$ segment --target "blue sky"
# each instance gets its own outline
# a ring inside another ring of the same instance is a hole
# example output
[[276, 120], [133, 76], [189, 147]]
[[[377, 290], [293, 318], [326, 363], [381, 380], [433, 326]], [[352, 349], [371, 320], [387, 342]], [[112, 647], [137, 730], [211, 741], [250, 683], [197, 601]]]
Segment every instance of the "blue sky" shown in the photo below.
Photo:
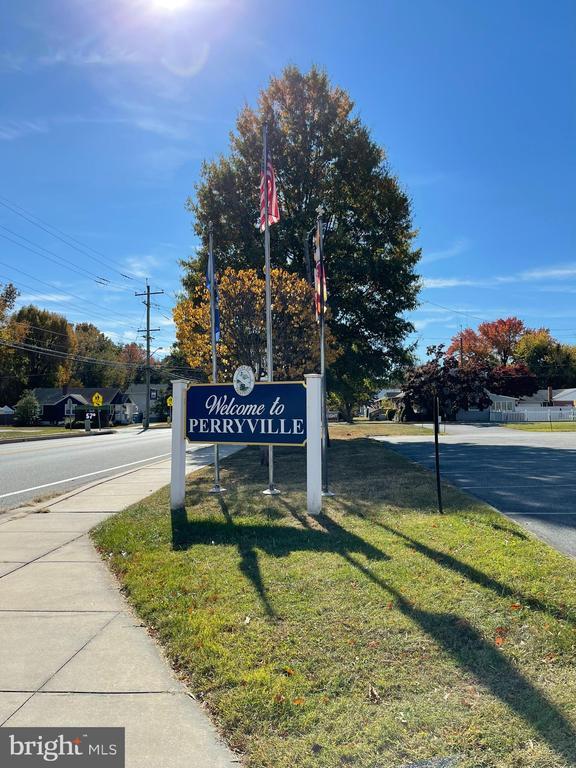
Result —
[[[576, 53], [576, 3], [566, 0], [545, 4], [531, 0], [473, 2], [469, 0], [367, 0], [363, 3], [233, 0], [0, 0], [0, 91], [3, 95], [0, 122], [0, 281], [10, 279], [20, 287], [23, 300], [65, 313], [72, 322], [91, 320], [116, 340], [133, 341], [143, 321], [143, 306], [133, 295], [149, 276], [153, 288], [166, 290], [154, 311], [155, 345], [167, 349], [174, 337], [169, 313], [179, 282], [178, 259], [193, 254], [196, 243], [183, 202], [197, 180], [202, 160], [226, 151], [235, 116], [244, 102], [254, 104], [258, 91], [287, 64], [324, 66], [334, 82], [350, 91], [361, 117], [388, 152], [389, 162], [413, 200], [414, 222], [423, 251], [421, 307], [413, 315], [420, 347], [448, 340], [460, 327], [515, 313], [530, 326], [549, 326], [562, 341], [576, 342]], [[75, 250], [6, 207], [14, 204], [76, 239]], [[97, 284], [96, 275], [111, 281], [107, 288]]]

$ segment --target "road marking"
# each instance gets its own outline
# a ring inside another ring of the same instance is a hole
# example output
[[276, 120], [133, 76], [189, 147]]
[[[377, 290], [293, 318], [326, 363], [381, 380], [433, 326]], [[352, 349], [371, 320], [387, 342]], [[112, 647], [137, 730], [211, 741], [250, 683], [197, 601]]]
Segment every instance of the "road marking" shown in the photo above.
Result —
[[0, 495], [0, 499], [22, 494], [69, 482], [127, 467], [135, 465], [139, 463], [148, 462], [167, 457], [171, 455], [169, 452], [161, 455], [155, 456], [140, 460], [100, 470], [73, 477], [67, 478], [61, 480], [40, 485], [33, 487], [12, 492]]
[[[11, 446], [7, 443], [0, 445], [0, 457], [11, 455], [18, 455], [20, 456], [27, 453], [35, 453], [40, 449], [50, 447], [47, 445], [40, 446], [40, 443], [44, 443], [48, 444], [57, 442], [55, 439], [50, 441], [38, 441], [32, 444], [28, 443], [20, 443], [24, 446], [21, 450], [3, 451], [2, 448]], [[108, 449], [109, 445], [101, 442], [96, 445], [96, 444], [85, 445], [84, 447], [89, 449], [100, 448]], [[122, 435], [122, 439], [138, 440], [138, 434], [131, 434], [129, 435]], [[37, 445], [38, 447], [32, 449], [29, 445]], [[56, 447], [67, 447], [59, 443]], [[165, 430], [153, 430], [153, 432]], [[62, 438], [66, 440], [71, 438]], [[79, 444], [77, 447], [81, 447]]]

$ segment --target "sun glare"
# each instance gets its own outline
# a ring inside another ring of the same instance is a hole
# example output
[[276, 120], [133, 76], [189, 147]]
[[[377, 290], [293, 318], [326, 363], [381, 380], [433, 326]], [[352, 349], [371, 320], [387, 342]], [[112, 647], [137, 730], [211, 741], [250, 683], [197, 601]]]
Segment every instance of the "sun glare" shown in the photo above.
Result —
[[173, 13], [184, 9], [188, 7], [192, 4], [193, 0], [149, 0], [150, 6], [154, 11], [169, 13]]

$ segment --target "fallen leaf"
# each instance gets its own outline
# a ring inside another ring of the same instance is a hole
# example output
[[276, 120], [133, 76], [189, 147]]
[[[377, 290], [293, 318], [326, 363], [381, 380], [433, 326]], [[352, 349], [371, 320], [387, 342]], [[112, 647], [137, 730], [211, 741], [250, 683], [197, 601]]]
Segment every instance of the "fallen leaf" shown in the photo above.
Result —
[[305, 700], [303, 697], [297, 697], [291, 702], [295, 705], [303, 705]]
[[393, 608], [393, 604], [392, 602], [388, 602], [386, 606], [387, 609], [390, 610]]
[[285, 701], [287, 699], [286, 698], [283, 694], [279, 694], [279, 693], [274, 696], [274, 701], [277, 703], [281, 703]]
[[520, 603], [512, 603], [510, 607], [513, 610], [518, 610], [522, 607]]
[[368, 643], [368, 647], [371, 648], [378, 648], [380, 645], [380, 641], [374, 640], [373, 640]]
[[282, 671], [288, 676], [291, 676], [295, 674], [294, 671], [295, 670], [290, 667], [284, 667]]
[[501, 646], [504, 642], [505, 638], [503, 636], [499, 635], [497, 635], [495, 639], [495, 643], [497, 646]]

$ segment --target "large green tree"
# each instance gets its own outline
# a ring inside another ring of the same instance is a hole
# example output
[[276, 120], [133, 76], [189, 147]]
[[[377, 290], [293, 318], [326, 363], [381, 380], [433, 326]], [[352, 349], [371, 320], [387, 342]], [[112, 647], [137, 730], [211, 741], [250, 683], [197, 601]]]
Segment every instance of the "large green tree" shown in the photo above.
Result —
[[45, 387], [60, 386], [69, 382], [72, 375], [72, 365], [70, 357], [76, 353], [76, 339], [73, 327], [62, 315], [30, 305], [21, 308], [11, 316], [8, 326], [14, 339], [25, 347], [18, 355], [19, 369], [31, 387]]
[[557, 388], [572, 387], [576, 385], [576, 347], [558, 342], [546, 328], [528, 332], [518, 341], [514, 352], [515, 360], [526, 365], [537, 378], [539, 387], [544, 388], [550, 386]]
[[75, 361], [72, 368], [73, 377], [78, 383], [88, 387], [98, 387], [119, 385], [123, 382], [125, 373], [123, 368], [113, 366], [107, 363], [111, 361], [120, 362], [120, 347], [116, 344], [93, 324], [85, 322], [76, 324], [75, 329], [77, 348], [77, 356], [106, 361], [101, 364], [97, 364], [90, 362]]
[[18, 371], [16, 350], [7, 345], [13, 343], [14, 338], [9, 327], [10, 313], [14, 307], [19, 292], [11, 283], [0, 285], [0, 405], [16, 403], [24, 385], [24, 380]]
[[277, 178], [281, 218], [280, 223], [271, 227], [271, 264], [309, 278], [304, 240], [316, 221], [316, 208], [322, 203], [334, 223], [325, 244], [330, 326], [341, 353], [330, 369], [330, 386], [348, 408], [364, 395], [367, 381], [375, 387], [406, 359], [406, 336], [414, 329], [403, 313], [415, 308], [419, 284], [414, 269], [420, 254], [414, 247], [410, 200], [388, 167], [384, 150], [375, 142], [354, 111], [354, 104], [347, 93], [331, 84], [326, 74], [314, 68], [305, 74], [290, 66], [261, 93], [256, 110], [246, 105], [238, 115], [236, 131], [231, 134], [230, 153], [203, 165], [201, 181], [187, 204], [195, 219], [195, 230], [203, 242], [198, 258], [187, 262], [184, 283], [191, 293], [205, 275], [208, 223], [212, 221], [219, 267], [263, 269], [263, 237], [256, 225], [259, 214], [259, 177], [261, 164], [263, 124], [268, 124], [269, 143]]

